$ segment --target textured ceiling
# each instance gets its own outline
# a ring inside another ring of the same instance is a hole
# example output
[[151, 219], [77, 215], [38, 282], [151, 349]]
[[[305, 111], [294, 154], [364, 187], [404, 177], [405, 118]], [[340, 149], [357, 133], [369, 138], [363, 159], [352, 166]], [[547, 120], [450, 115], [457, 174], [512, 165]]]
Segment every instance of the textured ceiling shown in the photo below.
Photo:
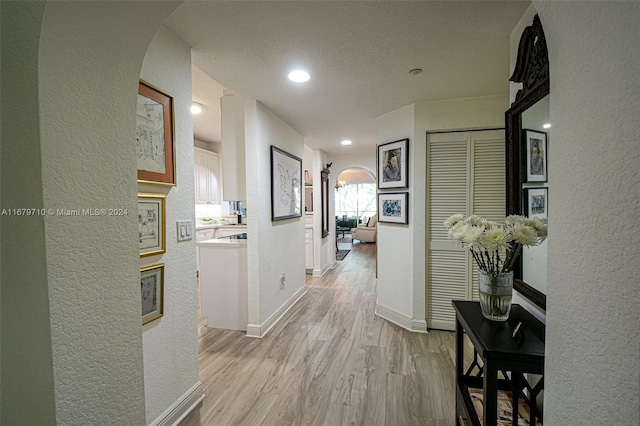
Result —
[[[339, 154], [375, 144], [375, 118], [400, 107], [419, 101], [501, 94], [508, 93], [509, 35], [530, 3], [518, 1], [491, 2], [487, 1], [257, 1], [192, 1], [182, 4], [164, 25], [192, 47], [192, 63], [226, 88], [245, 98], [259, 100], [302, 134], [310, 147], [321, 149], [330, 154]], [[307, 68], [312, 79], [302, 85], [286, 80], [288, 71], [296, 67]], [[346, 137], [354, 140], [351, 147], [342, 147], [338, 142]], [[408, 72], [411, 68], [423, 68], [422, 74], [411, 76]], [[194, 78], [194, 99], [200, 95]], [[202, 140], [215, 140], [215, 136], [202, 135]]]

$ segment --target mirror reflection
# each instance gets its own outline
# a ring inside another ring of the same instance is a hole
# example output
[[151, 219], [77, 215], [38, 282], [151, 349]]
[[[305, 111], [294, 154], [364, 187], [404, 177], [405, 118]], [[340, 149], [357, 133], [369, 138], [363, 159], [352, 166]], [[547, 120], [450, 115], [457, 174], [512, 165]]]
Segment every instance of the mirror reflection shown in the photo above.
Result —
[[[527, 174], [544, 172], [544, 182], [530, 182], [522, 184], [523, 213], [530, 217], [536, 216], [541, 219], [546, 219], [548, 212], [548, 184], [546, 179], [548, 164], [549, 153], [552, 149], [552, 141], [550, 137], [551, 127], [549, 105], [549, 94], [522, 113], [521, 119], [524, 147], [526, 154], [522, 156], [528, 159], [524, 167], [529, 169], [523, 172], [523, 181], [527, 182]], [[542, 293], [546, 294], [547, 282], [547, 241], [545, 240], [539, 246], [523, 248], [522, 257], [522, 280]], [[527, 143], [527, 137], [535, 138], [532, 143]], [[527, 130], [532, 130], [534, 136], [527, 135]], [[544, 137], [545, 144], [541, 142]]]

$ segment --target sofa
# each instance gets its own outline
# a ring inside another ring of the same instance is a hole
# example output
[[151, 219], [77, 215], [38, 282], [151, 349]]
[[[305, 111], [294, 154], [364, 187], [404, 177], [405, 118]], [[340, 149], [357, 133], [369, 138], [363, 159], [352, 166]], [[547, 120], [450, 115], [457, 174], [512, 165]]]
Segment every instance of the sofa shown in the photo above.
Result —
[[366, 223], [351, 229], [352, 240], [358, 240], [361, 242], [376, 242], [377, 236], [377, 217], [373, 215]]

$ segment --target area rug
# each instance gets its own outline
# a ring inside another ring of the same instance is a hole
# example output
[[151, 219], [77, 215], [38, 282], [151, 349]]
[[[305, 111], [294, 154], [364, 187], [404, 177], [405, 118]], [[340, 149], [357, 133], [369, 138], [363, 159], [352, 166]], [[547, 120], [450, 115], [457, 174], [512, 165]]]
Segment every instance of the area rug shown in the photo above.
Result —
[[339, 249], [336, 253], [336, 260], [341, 261], [343, 260], [350, 251], [349, 249], [345, 249], [343, 250]]

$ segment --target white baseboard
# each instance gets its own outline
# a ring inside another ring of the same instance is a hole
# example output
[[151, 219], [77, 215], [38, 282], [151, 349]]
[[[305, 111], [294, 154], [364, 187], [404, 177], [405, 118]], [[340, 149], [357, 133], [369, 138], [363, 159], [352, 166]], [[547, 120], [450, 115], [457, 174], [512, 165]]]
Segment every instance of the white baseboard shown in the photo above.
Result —
[[449, 321], [438, 320], [435, 320], [431, 321], [431, 328], [440, 330], [455, 331], [455, 320]]
[[195, 385], [184, 394], [157, 418], [149, 426], [166, 426], [170, 425], [175, 426], [179, 424], [186, 416], [198, 406], [205, 397], [202, 393], [202, 385], [199, 380]]
[[427, 326], [425, 320], [414, 320], [401, 314], [380, 305], [376, 302], [375, 310], [375, 314], [380, 317], [401, 327], [409, 331], [420, 333], [427, 333]]
[[314, 269], [312, 275], [315, 277], [322, 277], [327, 271], [331, 269], [335, 269], [337, 266], [337, 262], [332, 263], [334, 264], [327, 264], [321, 269]]
[[306, 284], [297, 291], [278, 309], [265, 321], [261, 324], [248, 324], [246, 334], [247, 337], [260, 338], [264, 337], [291, 308], [306, 294], [307, 290]]

